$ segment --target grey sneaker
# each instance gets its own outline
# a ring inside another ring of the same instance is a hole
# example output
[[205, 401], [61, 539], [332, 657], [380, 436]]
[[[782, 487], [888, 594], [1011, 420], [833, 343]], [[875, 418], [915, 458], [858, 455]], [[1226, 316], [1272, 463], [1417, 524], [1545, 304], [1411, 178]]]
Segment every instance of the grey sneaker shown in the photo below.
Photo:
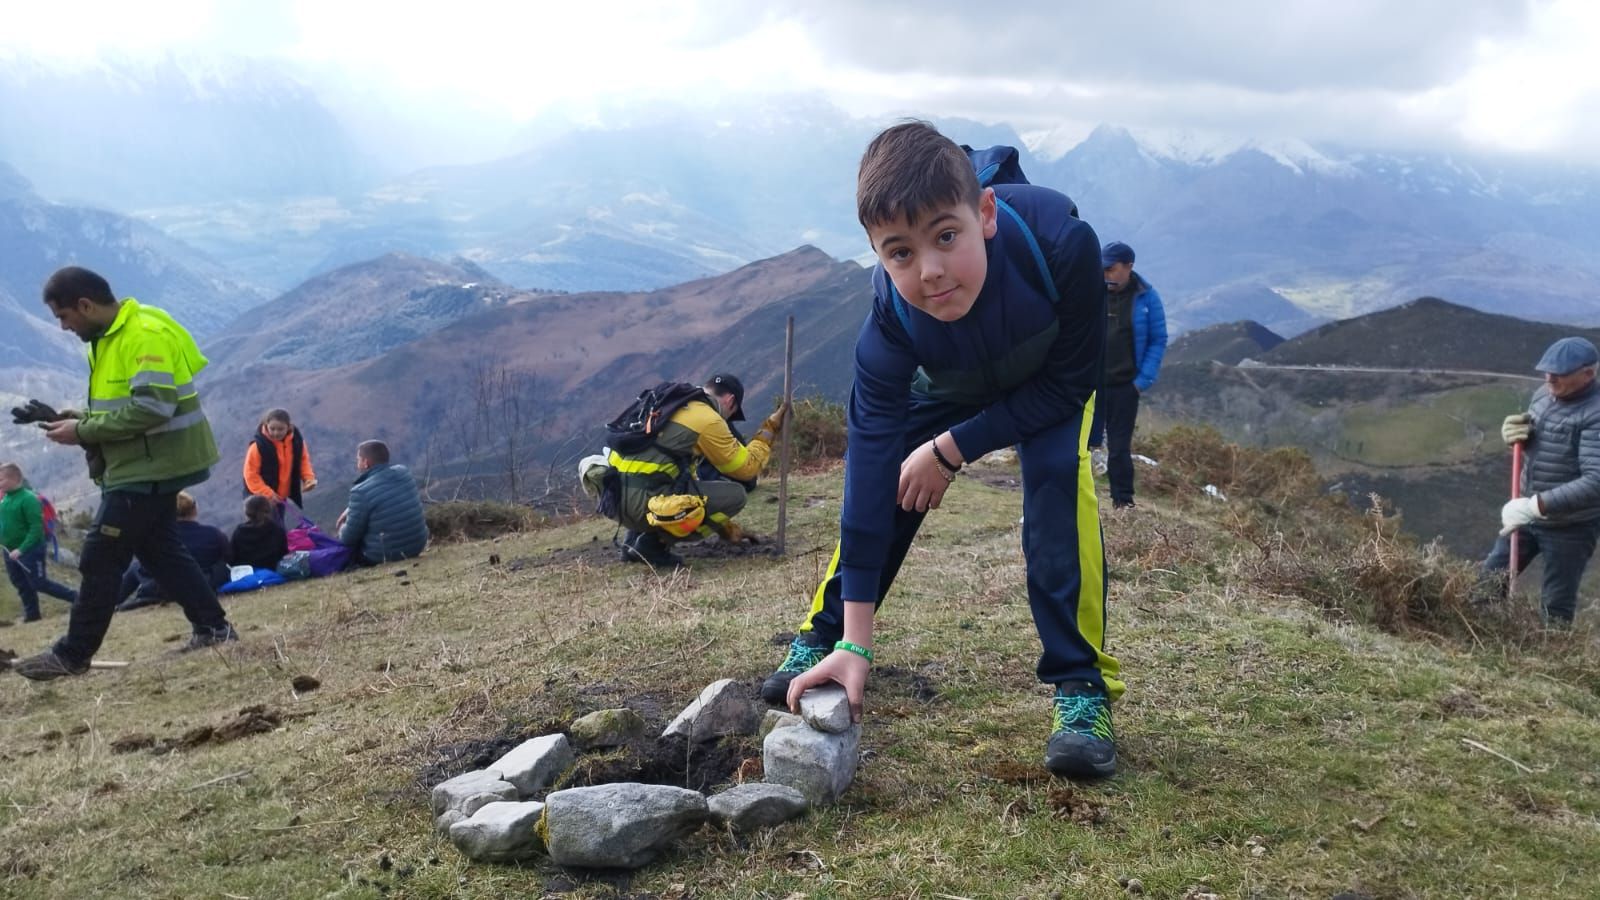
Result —
[[59, 656], [53, 651], [46, 651], [15, 663], [11, 667], [22, 677], [35, 681], [47, 681], [62, 677], [80, 675], [88, 671], [89, 667], [88, 663], [75, 663]]
[[805, 632], [793, 638], [785, 659], [778, 669], [764, 680], [761, 690], [761, 698], [769, 704], [781, 707], [786, 705], [789, 686], [795, 677], [815, 666], [831, 652], [833, 642], [822, 639], [813, 632]]
[[1076, 779], [1093, 779], [1109, 777], [1115, 773], [1117, 757], [1109, 700], [1102, 689], [1087, 682], [1073, 681], [1059, 684], [1052, 699], [1052, 733], [1047, 743], [1046, 766], [1053, 774]]
[[220, 628], [206, 631], [196, 632], [192, 634], [188, 642], [177, 649], [180, 653], [198, 650], [231, 642], [237, 642], [239, 638], [231, 623], [226, 623]]

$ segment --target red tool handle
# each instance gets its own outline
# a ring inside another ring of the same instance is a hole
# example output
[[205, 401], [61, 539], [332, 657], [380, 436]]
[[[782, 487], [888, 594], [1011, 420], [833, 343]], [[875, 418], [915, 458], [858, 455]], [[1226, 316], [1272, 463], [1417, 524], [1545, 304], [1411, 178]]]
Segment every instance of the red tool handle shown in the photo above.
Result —
[[[1523, 442], [1512, 444], [1511, 491], [1512, 500], [1520, 497], [1520, 486], [1523, 458]], [[1519, 531], [1513, 531], [1510, 536], [1509, 560], [1508, 596], [1514, 595], [1516, 579], [1519, 568]]]

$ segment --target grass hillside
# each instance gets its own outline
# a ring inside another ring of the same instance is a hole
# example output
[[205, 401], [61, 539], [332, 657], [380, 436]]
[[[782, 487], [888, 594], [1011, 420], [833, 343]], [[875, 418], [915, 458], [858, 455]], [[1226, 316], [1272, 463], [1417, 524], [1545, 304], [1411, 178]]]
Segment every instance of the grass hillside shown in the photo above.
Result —
[[[119, 615], [101, 656], [133, 665], [45, 685], [0, 679], [0, 894], [19, 897], [569, 897], [576, 898], [1071, 897], [1326, 897], [1345, 890], [1372, 897], [1590, 897], [1600, 845], [1600, 673], [1591, 610], [1573, 635], [1541, 632], [1521, 606], [1465, 606], [1469, 571], [1394, 538], [1392, 519], [1358, 515], [1325, 497], [1303, 454], [1238, 450], [1202, 432], [1178, 431], [1153, 442], [1138, 513], [1104, 517], [1112, 586], [1110, 643], [1131, 685], [1116, 713], [1123, 770], [1106, 784], [1068, 785], [1042, 771], [1048, 693], [1032, 676], [1038, 650], [1025, 597], [1015, 466], [975, 467], [931, 517], [882, 613], [858, 777], [839, 805], [746, 841], [703, 829], [655, 864], [631, 875], [470, 864], [431, 829], [425, 790], [440, 779], [484, 764], [514, 740], [560, 728], [583, 712], [626, 704], [660, 727], [710, 681], [729, 676], [753, 686], [776, 662], [832, 550], [842, 482], [837, 468], [793, 479], [788, 557], [691, 547], [692, 570], [665, 578], [613, 561], [610, 524], [589, 520], [480, 542], [438, 545], [420, 560], [229, 600], [244, 639], [236, 648], [176, 659], [163, 655], [186, 628], [172, 607]], [[677, 772], [752, 771], [755, 742], [738, 740], [686, 760]], [[45, 645], [65, 623], [59, 612], [42, 624], [0, 629], [0, 646], [27, 654]], [[744, 517], [757, 532], [772, 532], [776, 508], [766, 482]], [[579, 784], [627, 768], [623, 761], [587, 759], [568, 779]], [[1206, 501], [1198, 488], [1216, 483], [1232, 501]]]
[[1392, 308], [1327, 324], [1281, 344], [1260, 358], [1262, 362], [1286, 365], [1332, 365], [1387, 368], [1480, 370], [1530, 375], [1541, 354], [1552, 342], [1567, 335], [1579, 335], [1600, 341], [1600, 329], [1533, 321], [1475, 310], [1432, 297], [1423, 297]]
[[1241, 320], [1217, 324], [1182, 334], [1168, 345], [1162, 365], [1217, 362], [1234, 366], [1246, 358], [1254, 358], [1282, 343], [1285, 339], [1254, 320]]

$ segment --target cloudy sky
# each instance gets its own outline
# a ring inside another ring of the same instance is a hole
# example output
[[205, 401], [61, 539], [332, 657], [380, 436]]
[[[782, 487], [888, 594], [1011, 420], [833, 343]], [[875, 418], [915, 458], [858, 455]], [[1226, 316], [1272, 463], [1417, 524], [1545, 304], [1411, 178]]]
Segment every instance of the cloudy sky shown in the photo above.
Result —
[[1585, 0], [1306, 0], [1130, 1], [1120, 4], [1025, 0], [986, 5], [954, 0], [810, 0], [780, 4], [751, 0], [600, 0], [596, 3], [390, 0], [160, 0], [137, 4], [88, 0], [0, 0], [0, 53], [78, 66], [113, 57], [224, 54], [281, 60], [328, 91], [373, 98], [422, 118], [456, 115], [509, 123], [556, 116], [581, 121], [609, 108], [661, 99], [703, 103], [748, 95], [814, 93], [857, 115], [916, 114], [1006, 121], [1060, 151], [1101, 121], [1157, 129], [1193, 129], [1241, 137], [1334, 140], [1359, 146], [1458, 147], [1592, 160], [1600, 146], [1600, 4]]

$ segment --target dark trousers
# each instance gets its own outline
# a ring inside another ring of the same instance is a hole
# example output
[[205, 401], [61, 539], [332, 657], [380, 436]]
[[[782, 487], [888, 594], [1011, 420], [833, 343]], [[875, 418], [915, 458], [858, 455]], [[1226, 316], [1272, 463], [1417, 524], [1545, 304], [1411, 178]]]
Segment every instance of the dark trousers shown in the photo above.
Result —
[[[1544, 556], [1543, 581], [1541, 591], [1541, 613], [1548, 624], [1571, 624], [1576, 612], [1579, 585], [1600, 536], [1600, 518], [1591, 522], [1560, 526], [1531, 525], [1518, 530], [1518, 573], [1522, 571], [1538, 556]], [[1500, 536], [1483, 564], [1484, 570], [1491, 572], [1507, 571], [1510, 564], [1510, 536]]]
[[1134, 465], [1131, 452], [1131, 442], [1138, 412], [1140, 392], [1132, 382], [1104, 386], [1096, 395], [1095, 413], [1089, 440], [1089, 447], [1105, 446], [1107, 451], [1107, 472], [1113, 504], [1130, 504], [1134, 502]]
[[77, 599], [77, 592], [48, 578], [46, 570], [46, 550], [42, 544], [20, 554], [20, 559], [12, 559], [8, 551], [4, 556], [7, 573], [21, 600], [24, 621], [40, 618], [39, 593], [72, 603]]
[[[1042, 648], [1036, 675], [1047, 684], [1079, 679], [1101, 687], [1114, 699], [1122, 693], [1118, 661], [1104, 653], [1107, 583], [1097, 501], [1087, 455], [1085, 421], [1081, 413], [1017, 445], [1023, 480], [1023, 544], [1029, 605]], [[829, 646], [843, 636], [844, 611], [838, 567], [842, 545], [835, 553], [824, 582], [816, 590], [811, 611], [800, 630], [813, 632]], [[914, 398], [907, 426], [904, 454], [977, 412], [976, 408]], [[875, 601], [881, 606], [925, 515], [896, 508], [892, 540]]]
[[72, 606], [68, 633], [55, 644], [55, 654], [74, 663], [87, 663], [99, 649], [110, 624], [119, 595], [122, 578], [134, 556], [146, 572], [154, 577], [163, 595], [179, 603], [196, 634], [219, 630], [227, 625], [226, 616], [207, 577], [179, 538], [174, 494], [140, 494], [112, 490], [102, 494], [100, 506], [85, 537], [79, 566], [82, 577], [78, 602]]

